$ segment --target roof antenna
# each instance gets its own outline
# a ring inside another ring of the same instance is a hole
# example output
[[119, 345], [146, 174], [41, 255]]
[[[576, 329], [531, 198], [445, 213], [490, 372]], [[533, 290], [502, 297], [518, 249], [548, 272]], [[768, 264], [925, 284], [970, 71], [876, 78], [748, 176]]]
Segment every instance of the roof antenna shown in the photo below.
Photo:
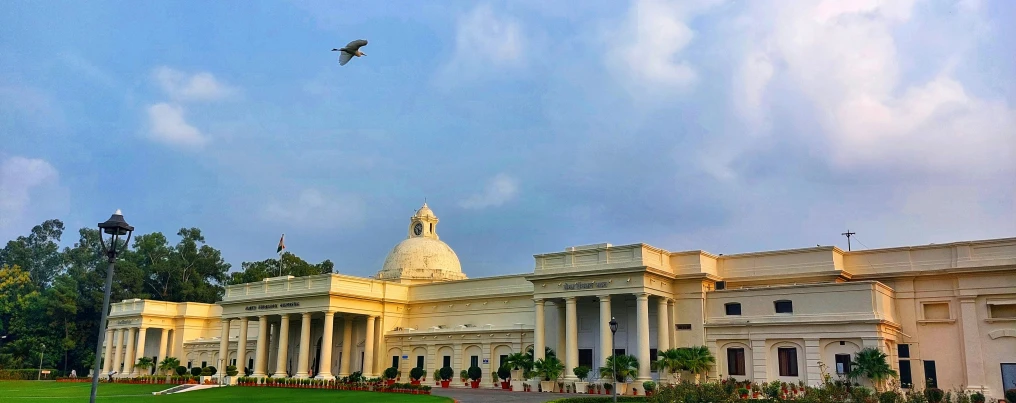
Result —
[[850, 237], [856, 234], [855, 232], [851, 232], [848, 228], [847, 232], [840, 234], [846, 236], [848, 241], [848, 251], [851, 251]]

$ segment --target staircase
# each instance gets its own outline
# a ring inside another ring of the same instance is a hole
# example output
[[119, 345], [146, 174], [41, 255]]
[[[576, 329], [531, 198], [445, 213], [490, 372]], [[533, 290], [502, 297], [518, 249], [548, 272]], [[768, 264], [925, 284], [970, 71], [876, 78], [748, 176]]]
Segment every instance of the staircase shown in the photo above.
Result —
[[208, 385], [188, 384], [183, 385], [179, 385], [169, 389], [162, 391], [157, 392], [153, 392], [153, 395], [161, 395], [188, 392], [218, 387], [222, 385]]

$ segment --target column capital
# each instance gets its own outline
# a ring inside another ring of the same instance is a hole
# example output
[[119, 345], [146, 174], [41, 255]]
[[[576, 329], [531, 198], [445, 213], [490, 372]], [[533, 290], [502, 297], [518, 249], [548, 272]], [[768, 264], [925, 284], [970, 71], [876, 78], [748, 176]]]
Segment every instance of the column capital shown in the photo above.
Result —
[[564, 297], [564, 300], [567, 302], [575, 302], [577, 297], [575, 296], [567, 296], [569, 297]]
[[284, 320], [289, 318], [290, 314], [288, 313], [282, 313], [278, 315], [280, 316], [280, 318]]
[[257, 316], [257, 317], [259, 320], [263, 318], [266, 318], [270, 315], [264, 314], [260, 315]]
[[228, 323], [232, 320], [229, 318], [222, 318], [221, 317], [220, 322], [224, 323]]
[[309, 317], [313, 314], [310, 312], [303, 312], [302, 315], [303, 318], [311, 318]]
[[648, 300], [649, 296], [649, 294], [647, 293], [633, 293], [633, 295], [635, 295], [638, 300]]
[[546, 301], [542, 298], [533, 298], [534, 302], [538, 304], [544, 303]]
[[336, 311], [329, 311], [327, 310], [322, 312], [327, 316], [334, 316], [336, 313]]
[[611, 294], [605, 294], [603, 295], [598, 295], [597, 298], [601, 301], [610, 301], [611, 297]]

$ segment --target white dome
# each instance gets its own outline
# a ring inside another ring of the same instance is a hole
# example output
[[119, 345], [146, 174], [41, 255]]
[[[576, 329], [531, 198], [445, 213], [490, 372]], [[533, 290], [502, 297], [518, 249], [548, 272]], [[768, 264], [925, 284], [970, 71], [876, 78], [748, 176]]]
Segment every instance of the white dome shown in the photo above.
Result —
[[462, 272], [460, 263], [456, 254], [447, 244], [439, 240], [436, 231], [437, 218], [425, 203], [410, 220], [410, 224], [408, 238], [400, 242], [389, 252], [382, 269], [376, 274], [377, 279], [409, 283], [442, 281], [467, 279]]

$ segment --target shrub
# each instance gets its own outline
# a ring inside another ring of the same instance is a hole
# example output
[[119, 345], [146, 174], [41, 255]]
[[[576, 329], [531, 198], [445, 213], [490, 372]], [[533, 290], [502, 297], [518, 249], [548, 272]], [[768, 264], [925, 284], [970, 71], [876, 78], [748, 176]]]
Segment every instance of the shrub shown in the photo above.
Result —
[[656, 383], [653, 381], [644, 381], [643, 386], [645, 391], [652, 391], [656, 389]]
[[511, 376], [511, 371], [508, 366], [503, 366], [497, 370], [497, 375], [500, 379], [505, 380], [509, 379]]
[[466, 370], [461, 370], [459, 373], [460, 379], [463, 380], [464, 380], [469, 378], [468, 371]]
[[581, 366], [573, 368], [573, 374], [581, 380], [579, 381], [585, 381], [585, 380], [588, 376], [591, 370], [591, 368], [583, 366]]
[[1007, 402], [1012, 403], [1016, 402], [1016, 388], [1012, 389], [1010, 389], [1006, 390], [1004, 395]]
[[972, 403], [985, 403], [986, 398], [985, 397], [981, 392], [974, 392], [970, 397]]
[[924, 391], [924, 394], [929, 403], [940, 403], [944, 397], [944, 393], [941, 389], [935, 388], [929, 388]]
[[202, 368], [194, 367], [190, 369], [190, 372], [191, 376], [200, 376], [202, 372]]
[[439, 368], [437, 369], [435, 369], [433, 373], [433, 377], [435, 380], [439, 380], [442, 379], [441, 374], [441, 369]]
[[236, 376], [238, 373], [236, 366], [230, 365], [226, 367], [226, 374], [231, 377]]
[[887, 391], [880, 394], [878, 399], [879, 403], [903, 403], [904, 399], [902, 395], [898, 392], [894, 391]]
[[394, 379], [398, 376], [398, 372], [397, 368], [393, 367], [388, 367], [390, 368], [385, 369], [383, 373], [384, 377], [389, 380]]
[[449, 380], [453, 377], [454, 373], [453, 369], [450, 367], [442, 367], [439, 374], [442, 380]]
[[477, 381], [481, 379], [482, 375], [482, 371], [479, 367], [473, 366], [468, 369], [467, 374], [468, 378], [474, 380], [472, 381]]
[[188, 372], [187, 368], [183, 366], [178, 366], [175, 371], [178, 375], [179, 376], [183, 376], [187, 374]]
[[415, 367], [411, 369], [410, 374], [411, 379], [415, 380], [419, 380], [423, 377], [425, 373], [423, 369], [418, 367]]
[[213, 366], [209, 366], [205, 368], [208, 369], [209, 373], [208, 377], [209, 376], [213, 376], [217, 374], [217, 368]]

